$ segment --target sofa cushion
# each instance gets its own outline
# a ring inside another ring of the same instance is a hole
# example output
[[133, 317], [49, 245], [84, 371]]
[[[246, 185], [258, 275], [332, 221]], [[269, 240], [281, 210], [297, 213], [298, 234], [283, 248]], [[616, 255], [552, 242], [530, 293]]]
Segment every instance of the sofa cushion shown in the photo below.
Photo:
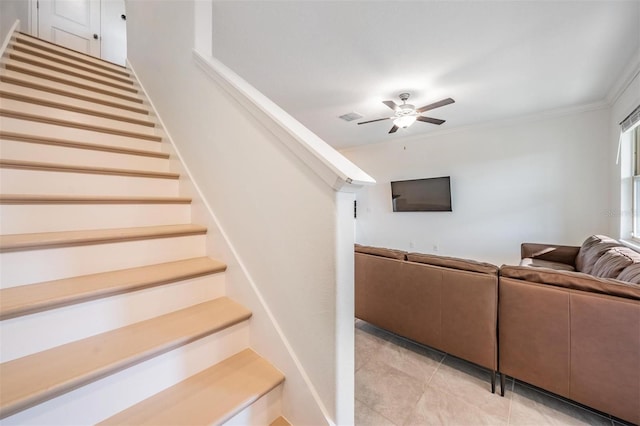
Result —
[[602, 235], [592, 235], [584, 241], [576, 258], [576, 270], [588, 274], [592, 272], [592, 268], [603, 253], [612, 248], [621, 246], [621, 244], [615, 239]]
[[640, 284], [640, 263], [636, 262], [628, 266], [622, 270], [616, 279], [621, 281], [632, 282], [630, 283]]
[[603, 253], [594, 265], [591, 271], [591, 274], [597, 277], [604, 278], [617, 278], [624, 269], [634, 263], [640, 263], [640, 254], [627, 247], [615, 247], [617, 248], [612, 248]]
[[520, 266], [536, 267], [540, 268], [547, 268], [555, 270], [575, 271], [575, 268], [569, 264], [538, 259], [532, 258], [523, 258], [520, 263]]
[[595, 277], [591, 275], [579, 272], [561, 271], [557, 271], [541, 268], [536, 268], [517, 266], [511, 266], [503, 265], [500, 270], [500, 274], [502, 277], [522, 280], [537, 283], [572, 289], [616, 296], [637, 300], [640, 300], [640, 285], [616, 280], [606, 279]]
[[400, 250], [384, 248], [377, 247], [367, 246], [356, 244], [355, 247], [355, 252], [396, 259], [401, 260], [405, 260], [407, 252]]
[[416, 253], [410, 253], [406, 255], [408, 261], [455, 269], [488, 274], [497, 275], [499, 268], [495, 265], [488, 263], [480, 262], [472, 260], [442, 256]]

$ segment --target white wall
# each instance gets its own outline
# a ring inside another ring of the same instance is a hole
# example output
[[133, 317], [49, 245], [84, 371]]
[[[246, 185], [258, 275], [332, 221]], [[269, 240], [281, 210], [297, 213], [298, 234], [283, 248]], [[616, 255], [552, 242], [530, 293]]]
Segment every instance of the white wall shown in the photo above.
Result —
[[[608, 232], [610, 150], [609, 139], [609, 108], [600, 108], [594, 110], [545, 116], [464, 129], [404, 141], [400, 140], [346, 150], [344, 154], [376, 179], [378, 185], [363, 190], [357, 195], [358, 207], [356, 241], [362, 244], [389, 247], [427, 253], [435, 253], [434, 246], [438, 246], [438, 254], [463, 257], [500, 264], [519, 262], [520, 244], [524, 241], [579, 245], [589, 234]], [[453, 212], [425, 212], [395, 213], [391, 211], [390, 181], [451, 175]]]
[[12, 26], [18, 18], [21, 22], [21, 31], [29, 32], [29, 0], [0, 0], [0, 43], [7, 35]]
[[[352, 263], [353, 226], [345, 231], [345, 223], [351, 223], [353, 195], [336, 192], [322, 179], [308, 168], [271, 132], [255, 120], [250, 113], [195, 65], [192, 54], [194, 17], [193, 2], [177, 0], [159, 2], [127, 1], [127, 26], [129, 59], [164, 123], [185, 163], [220, 225], [218, 230], [205, 215], [199, 201], [194, 208], [196, 221], [208, 221], [211, 255], [220, 257], [230, 264], [226, 274], [228, 295], [249, 307], [253, 313], [251, 321], [252, 347], [265, 356], [285, 373], [284, 414], [295, 424], [327, 424], [327, 419], [344, 425], [353, 423], [353, 274], [340, 266], [345, 257]], [[254, 293], [252, 285], [256, 285], [260, 291]]]

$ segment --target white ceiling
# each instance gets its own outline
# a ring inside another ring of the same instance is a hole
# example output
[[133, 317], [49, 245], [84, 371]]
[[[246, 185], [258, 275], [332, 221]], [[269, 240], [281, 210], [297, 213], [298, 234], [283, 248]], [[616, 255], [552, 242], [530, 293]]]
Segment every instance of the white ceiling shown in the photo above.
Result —
[[[624, 73], [637, 64], [640, 56], [640, 0], [622, 1], [391, 1], [215, 1], [213, 51], [215, 56], [331, 145], [339, 148], [394, 139], [479, 123], [604, 101]], [[413, 95], [409, 101], [419, 107], [450, 96], [456, 103], [425, 113], [425, 115], [448, 120], [441, 127], [421, 122], [389, 136], [390, 120], [359, 126], [356, 122], [389, 116], [393, 112], [380, 102], [391, 98], [398, 101], [397, 95], [405, 90]], [[364, 114], [361, 120], [346, 122], [336, 117], [354, 111]]]

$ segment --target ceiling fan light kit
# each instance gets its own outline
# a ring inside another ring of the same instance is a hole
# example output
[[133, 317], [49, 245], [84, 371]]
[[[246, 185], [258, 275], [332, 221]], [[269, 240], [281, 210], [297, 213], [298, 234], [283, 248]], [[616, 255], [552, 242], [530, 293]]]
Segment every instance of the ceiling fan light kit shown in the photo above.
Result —
[[417, 117], [416, 115], [405, 115], [397, 118], [393, 121], [394, 125], [400, 128], [407, 128], [413, 124], [416, 121]]
[[402, 102], [401, 106], [391, 100], [383, 101], [383, 103], [395, 112], [394, 116], [388, 117], [357, 123], [358, 125], [391, 119], [393, 119], [393, 126], [388, 133], [394, 133], [400, 128], [407, 128], [417, 121], [427, 122], [433, 124], [440, 125], [446, 121], [444, 120], [419, 115], [423, 112], [450, 104], [455, 102], [452, 98], [447, 98], [437, 102], [416, 109], [414, 105], [405, 103], [410, 98], [410, 93], [402, 93], [398, 96]]

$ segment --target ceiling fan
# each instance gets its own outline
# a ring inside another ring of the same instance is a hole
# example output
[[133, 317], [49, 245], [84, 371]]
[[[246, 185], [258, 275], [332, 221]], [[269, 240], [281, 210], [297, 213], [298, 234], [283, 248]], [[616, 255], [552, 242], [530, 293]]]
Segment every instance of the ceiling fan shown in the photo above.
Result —
[[393, 116], [357, 123], [358, 125], [391, 119], [393, 119], [393, 126], [388, 133], [394, 133], [400, 128], [406, 128], [412, 125], [414, 122], [419, 121], [440, 125], [446, 121], [444, 120], [422, 116], [420, 113], [450, 104], [455, 102], [453, 99], [449, 98], [418, 108], [411, 104], [406, 103], [411, 94], [402, 92], [399, 97], [402, 102], [401, 106], [391, 100], [383, 101], [384, 104], [396, 112]]

